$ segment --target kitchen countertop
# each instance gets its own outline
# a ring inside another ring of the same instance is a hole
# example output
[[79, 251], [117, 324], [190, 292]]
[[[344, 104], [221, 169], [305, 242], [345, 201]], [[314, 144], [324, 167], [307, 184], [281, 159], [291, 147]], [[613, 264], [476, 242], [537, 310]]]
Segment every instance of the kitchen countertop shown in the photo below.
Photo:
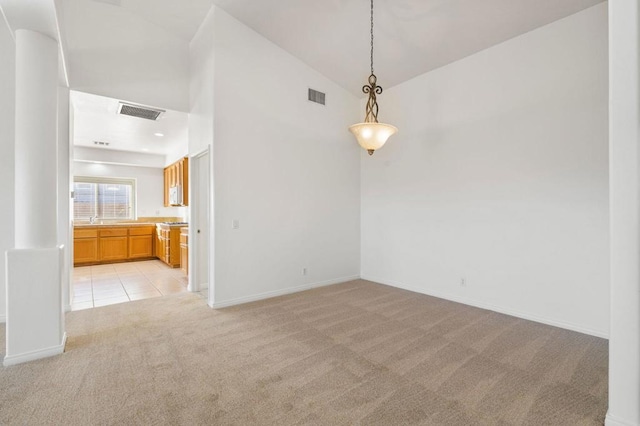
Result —
[[120, 223], [108, 223], [100, 224], [102, 223], [90, 224], [86, 223], [80, 224], [74, 224], [74, 228], [89, 228], [96, 227], [94, 228], [115, 227], [135, 227], [156, 226], [156, 223], [152, 223], [130, 222], [126, 223], [122, 222]]
[[187, 227], [188, 225], [188, 223], [181, 222], [171, 223], [167, 223], [161, 222], [156, 224], [160, 226], [161, 227], [165, 227], [169, 228], [174, 227]]

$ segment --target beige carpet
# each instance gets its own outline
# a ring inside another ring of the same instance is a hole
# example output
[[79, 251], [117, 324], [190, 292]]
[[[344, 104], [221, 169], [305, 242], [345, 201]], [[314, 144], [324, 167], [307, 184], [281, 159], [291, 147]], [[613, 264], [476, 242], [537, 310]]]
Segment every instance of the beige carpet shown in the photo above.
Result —
[[[222, 310], [211, 310], [198, 295], [184, 294], [68, 313], [67, 318], [68, 344], [64, 355], [7, 368], [0, 367], [0, 424], [88, 425], [92, 424], [329, 425], [369, 424], [382, 425], [602, 425], [607, 405], [607, 344], [605, 340], [364, 281], [355, 281]], [[4, 327], [0, 328], [0, 343], [4, 342]]]

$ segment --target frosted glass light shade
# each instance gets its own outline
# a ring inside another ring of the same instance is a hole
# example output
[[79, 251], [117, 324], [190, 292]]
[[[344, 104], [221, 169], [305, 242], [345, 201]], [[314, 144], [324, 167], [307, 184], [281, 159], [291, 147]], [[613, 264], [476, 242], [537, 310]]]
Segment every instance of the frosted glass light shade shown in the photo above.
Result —
[[395, 126], [387, 124], [370, 122], [371, 123], [361, 123], [355, 124], [349, 127], [349, 131], [354, 134], [360, 146], [368, 151], [371, 156], [374, 151], [380, 148], [385, 144], [389, 137], [396, 133], [398, 130]]

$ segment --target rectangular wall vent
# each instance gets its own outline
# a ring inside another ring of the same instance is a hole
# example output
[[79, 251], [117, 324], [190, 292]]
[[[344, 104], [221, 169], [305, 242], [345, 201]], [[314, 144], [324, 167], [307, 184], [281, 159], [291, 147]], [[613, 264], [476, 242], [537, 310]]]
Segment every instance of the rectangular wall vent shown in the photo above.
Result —
[[156, 120], [166, 111], [147, 107], [119, 102], [118, 114], [147, 119], [150, 120]]
[[317, 91], [313, 89], [309, 88], [308, 91], [308, 100], [322, 105], [325, 105], [325, 93]]
[[109, 142], [99, 141], [94, 141], [94, 145], [103, 146], [109, 146], [110, 144]]

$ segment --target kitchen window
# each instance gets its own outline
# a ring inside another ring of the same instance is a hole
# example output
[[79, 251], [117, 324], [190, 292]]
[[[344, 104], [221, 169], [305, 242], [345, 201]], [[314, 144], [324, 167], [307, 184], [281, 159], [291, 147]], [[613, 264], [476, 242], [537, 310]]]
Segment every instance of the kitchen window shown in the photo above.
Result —
[[74, 219], [79, 220], [88, 220], [92, 217], [100, 219], [111, 220], [135, 219], [135, 196], [136, 192], [135, 179], [96, 177], [84, 177], [76, 176], [74, 179]]

